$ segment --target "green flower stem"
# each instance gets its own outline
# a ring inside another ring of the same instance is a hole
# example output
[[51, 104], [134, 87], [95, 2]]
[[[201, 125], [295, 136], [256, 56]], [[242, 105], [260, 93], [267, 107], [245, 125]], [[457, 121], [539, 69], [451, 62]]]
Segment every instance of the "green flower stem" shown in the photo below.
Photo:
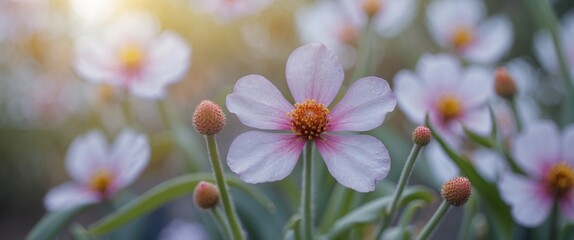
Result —
[[348, 212], [348, 210], [351, 206], [352, 201], [354, 196], [354, 191], [350, 189], [337, 184], [334, 189], [329, 201], [326, 209], [320, 222], [321, 222], [320, 233], [326, 233], [333, 224], [339, 217]]
[[566, 59], [565, 52], [562, 48], [563, 46], [558, 31], [557, 17], [547, 0], [526, 0], [530, 8], [531, 12], [541, 27], [548, 29], [551, 35], [555, 51], [557, 55], [558, 61], [566, 92], [564, 95], [566, 99], [563, 104], [564, 119], [565, 123], [571, 122], [574, 118], [574, 112], [572, 109], [574, 102], [574, 87]]
[[303, 236], [302, 238], [306, 240], [313, 240], [313, 216], [312, 212], [313, 208], [312, 206], [313, 202], [312, 176], [313, 160], [313, 142], [308, 141], [305, 146], [305, 150], [304, 159], [302, 188], [301, 201], [301, 213], [303, 217], [301, 221], [301, 227]]
[[124, 115], [126, 123], [126, 124], [131, 125], [133, 126], [135, 123], [134, 116], [130, 103], [130, 96], [128, 92], [129, 91], [125, 91], [124, 96], [122, 102], [122, 108]]
[[373, 54], [372, 51], [372, 34], [371, 28], [372, 22], [370, 18], [362, 31], [357, 53], [357, 57], [356, 61], [351, 80], [354, 81], [369, 74], [371, 67], [371, 58]]
[[229, 225], [225, 219], [226, 219], [224, 215], [224, 214], [219, 207], [216, 207], [212, 208], [212, 213], [216, 221], [220, 227], [223, 232], [224, 230], [227, 235], [227, 237], [229, 237], [233, 236], [232, 230], [231, 229]]
[[229, 193], [229, 189], [223, 173], [223, 169], [221, 165], [217, 144], [216, 140], [214, 135], [206, 135], [205, 137], [213, 170], [220, 193], [223, 206], [225, 211], [226, 217], [229, 223], [232, 233], [233, 239], [237, 240], [241, 240], [245, 239], [237, 216]]
[[399, 179], [398, 185], [396, 189], [389, 209], [385, 209], [385, 215], [382, 225], [379, 229], [376, 235], [376, 239], [380, 239], [382, 235], [386, 229], [391, 223], [397, 210], [398, 203], [404, 189], [407, 184], [418, 155], [423, 146], [417, 145], [419, 144], [414, 144], [408, 157]]
[[512, 111], [514, 116], [517, 129], [517, 132], [521, 132], [523, 127], [522, 120], [519, 113], [518, 108], [518, 104], [515, 97], [510, 102]]
[[420, 240], [424, 240], [428, 238], [437, 226], [451, 206], [446, 200], [443, 200], [441, 204], [430, 220], [425, 226], [419, 235], [417, 239]]
[[556, 199], [553, 204], [550, 216], [549, 230], [548, 228], [549, 234], [549, 238], [547, 239], [558, 239], [558, 234], [560, 229], [559, 224], [559, 215], [558, 202]]

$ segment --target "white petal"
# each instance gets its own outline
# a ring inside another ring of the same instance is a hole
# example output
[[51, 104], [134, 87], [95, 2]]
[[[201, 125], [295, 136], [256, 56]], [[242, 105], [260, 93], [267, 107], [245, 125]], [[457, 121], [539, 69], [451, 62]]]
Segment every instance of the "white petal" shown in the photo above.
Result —
[[112, 147], [112, 153], [111, 157], [113, 166], [115, 166], [117, 182], [116, 183], [116, 188], [122, 188], [132, 183], [143, 171], [149, 162], [150, 154], [150, 147], [146, 136], [129, 129], [125, 129], [120, 132], [116, 138]]
[[390, 88], [388, 83], [383, 79], [375, 77], [366, 77], [356, 81], [348, 90], [343, 98], [332, 110], [330, 116], [332, 118], [328, 131], [367, 131], [376, 128], [382, 124], [387, 113], [391, 112], [396, 107], [396, 99]]
[[416, 9], [418, 9], [418, 1], [410, 0], [382, 0], [382, 8], [376, 16], [374, 20], [374, 27], [377, 32], [381, 35], [387, 37], [391, 37], [395, 36], [407, 26], [410, 24], [416, 15]]
[[490, 112], [487, 106], [483, 106], [477, 108], [471, 109], [464, 113], [461, 119], [463, 125], [470, 130], [481, 135], [486, 135], [490, 133], [492, 129], [492, 124]]
[[48, 211], [60, 211], [72, 208], [81, 205], [91, 203], [99, 202], [100, 198], [98, 194], [80, 186], [72, 183], [65, 183], [50, 190], [45, 197], [44, 202], [45, 206]]
[[365, 135], [349, 135], [343, 136], [338, 135], [324, 134], [322, 139], [316, 141], [316, 145], [324, 160], [331, 175], [341, 184], [360, 192], [369, 192], [374, 190], [376, 181], [384, 179], [387, 175], [390, 169], [391, 161], [390, 156], [385, 146], [377, 139], [371, 136]]
[[416, 72], [426, 86], [426, 91], [431, 91], [433, 94], [438, 95], [445, 91], [455, 90], [454, 86], [457, 86], [461, 79], [462, 75], [460, 62], [452, 55], [442, 54], [435, 55], [425, 54], [420, 58], [416, 68]]
[[494, 182], [498, 180], [501, 173], [507, 171], [508, 167], [504, 158], [498, 152], [486, 149], [480, 149], [473, 152], [472, 159], [473, 163], [477, 170], [483, 177], [489, 181]]
[[562, 155], [562, 159], [560, 160], [570, 163], [571, 166], [574, 166], [574, 124], [570, 124], [562, 131], [561, 146]]
[[486, 64], [498, 61], [511, 47], [513, 38], [512, 25], [509, 19], [500, 16], [496, 16], [488, 19], [481, 23], [476, 31], [476, 40], [464, 50], [462, 54], [470, 61], [473, 62]]
[[148, 51], [149, 51], [146, 65], [144, 67], [141, 81], [154, 81], [161, 82], [163, 86], [183, 79], [191, 62], [191, 50], [183, 38], [171, 31], [165, 31], [155, 38], [150, 43]]
[[291, 173], [297, 162], [305, 144], [306, 140], [293, 134], [268, 133], [255, 131], [251, 131], [242, 134], [235, 139], [231, 144], [227, 158], [227, 162], [231, 170], [238, 175], [244, 181], [250, 183], [256, 183], [277, 181], [285, 178]]
[[542, 177], [545, 169], [556, 162], [561, 160], [561, 138], [557, 127], [554, 123], [547, 121], [543, 121], [532, 125], [523, 131], [514, 141], [511, 149], [515, 160], [518, 166], [520, 167], [531, 176]]
[[466, 69], [463, 73], [458, 92], [461, 97], [461, 99], [466, 107], [473, 107], [485, 104], [488, 99], [494, 96], [493, 90], [494, 88], [494, 72], [481, 67], [472, 66]]
[[248, 75], [238, 80], [234, 88], [233, 93], [228, 95], [226, 99], [226, 105], [230, 112], [235, 113], [243, 124], [254, 128], [276, 130], [291, 130], [291, 120], [286, 114], [295, 108], [286, 100], [281, 93], [270, 81], [259, 75]]
[[207, 240], [211, 239], [206, 229], [202, 224], [195, 222], [189, 222], [185, 220], [181, 219], [175, 219], [170, 222], [161, 232], [159, 236], [159, 240]]
[[104, 166], [108, 166], [109, 160], [109, 152], [107, 141], [104, 135], [100, 131], [94, 130], [86, 134], [75, 138], [69, 147], [66, 159], [66, 166], [68, 173], [74, 181], [82, 184], [86, 184], [88, 183], [93, 172]]
[[515, 220], [522, 225], [529, 227], [534, 227], [542, 224], [547, 217], [552, 206], [552, 201], [551, 197], [547, 196], [544, 189], [538, 182], [510, 173], [502, 174], [499, 184], [499, 188], [501, 196], [511, 207], [512, 214]]
[[432, 143], [427, 146], [426, 160], [428, 161], [428, 165], [432, 174], [435, 178], [438, 184], [442, 184], [460, 175], [460, 172], [457, 166], [444, 151], [438, 143]]
[[116, 69], [120, 69], [118, 61], [112, 50], [107, 46], [92, 39], [85, 37], [77, 40], [75, 44], [75, 52], [74, 67], [79, 76], [84, 80], [95, 83], [106, 83], [114, 85], [121, 85], [122, 83], [116, 73]]
[[430, 108], [429, 99], [429, 92], [424, 87], [422, 80], [412, 72], [407, 70], [402, 70], [394, 77], [395, 91], [398, 104], [402, 112], [413, 122], [418, 124], [423, 123], [427, 112]]
[[537, 57], [539, 61], [546, 70], [550, 72], [555, 74], [559, 73], [559, 67], [556, 52], [552, 40], [550, 33], [547, 31], [541, 31], [537, 32], [534, 38], [534, 49]]
[[445, 48], [450, 46], [450, 39], [454, 31], [458, 28], [474, 28], [486, 13], [486, 9], [481, 1], [473, 0], [444, 0], [442, 1], [432, 1], [429, 5], [426, 12], [429, 31], [431, 35], [439, 45]]
[[286, 68], [286, 77], [289, 88], [296, 102], [301, 103], [308, 99], [314, 99], [328, 107], [337, 94], [344, 79], [344, 75], [343, 68], [337, 57], [336, 53], [322, 44], [313, 43], [297, 48], [289, 57]]

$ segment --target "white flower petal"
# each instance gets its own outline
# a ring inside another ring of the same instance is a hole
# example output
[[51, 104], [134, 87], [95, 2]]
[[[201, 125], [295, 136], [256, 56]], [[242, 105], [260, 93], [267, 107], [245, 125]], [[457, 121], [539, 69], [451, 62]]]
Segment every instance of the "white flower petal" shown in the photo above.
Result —
[[476, 38], [474, 42], [461, 52], [465, 58], [472, 62], [487, 64], [496, 62], [509, 50], [512, 44], [513, 36], [511, 21], [505, 17], [497, 16], [488, 19], [481, 23], [476, 31]]
[[337, 94], [341, 86], [344, 79], [344, 73], [343, 68], [337, 57], [336, 53], [322, 44], [311, 43], [298, 48], [290, 54], [286, 67], [286, 77], [289, 88], [296, 102], [301, 103], [308, 99], [314, 99], [328, 107]]
[[431, 143], [425, 148], [427, 149], [426, 158], [428, 162], [428, 165], [432, 174], [435, 178], [438, 184], [442, 184], [454, 178], [459, 176], [460, 172], [457, 166], [444, 151], [438, 143]]
[[121, 188], [130, 184], [143, 172], [149, 161], [150, 155], [150, 147], [146, 136], [129, 129], [124, 129], [117, 136], [112, 147], [111, 154], [112, 163], [116, 171], [117, 177], [116, 188]]
[[147, 62], [144, 69], [141, 77], [141, 81], [154, 81], [161, 82], [163, 86], [182, 80], [186, 73], [188, 68], [191, 63], [191, 50], [183, 38], [182, 38], [173, 31], [165, 31], [153, 39], [149, 46]]
[[457, 93], [461, 96], [461, 99], [466, 107], [474, 107], [482, 105], [486, 103], [488, 99], [494, 96], [494, 72], [481, 67], [473, 66], [466, 68], [462, 76]]
[[109, 162], [108, 150], [109, 152], [107, 141], [104, 135], [99, 130], [94, 130], [86, 134], [75, 138], [69, 147], [66, 159], [66, 166], [68, 173], [74, 181], [82, 184], [86, 184], [88, 183], [93, 172], [102, 167], [108, 166]]
[[382, 124], [387, 113], [391, 112], [396, 107], [396, 99], [390, 88], [389, 84], [383, 79], [375, 77], [366, 77], [356, 81], [348, 90], [343, 98], [333, 109], [330, 114], [331, 120], [328, 131], [367, 131], [376, 128]]
[[387, 175], [390, 169], [391, 161], [390, 156], [385, 146], [377, 139], [371, 136], [365, 135], [348, 135], [344, 136], [340, 135], [323, 134], [321, 139], [316, 141], [316, 145], [324, 160], [331, 175], [341, 184], [360, 192], [369, 192], [374, 190], [376, 181], [384, 179]]
[[511, 150], [517, 165], [530, 175], [536, 177], [543, 177], [544, 169], [561, 160], [561, 137], [557, 127], [553, 122], [543, 121], [532, 125], [515, 138]]
[[285, 178], [291, 173], [297, 162], [302, 151], [306, 141], [302, 138], [293, 134], [266, 133], [266, 132], [251, 131], [239, 135], [231, 144], [227, 158], [228, 165], [233, 172], [239, 175], [242, 180], [249, 183], [257, 183], [277, 181]]
[[287, 101], [280, 92], [270, 81], [263, 77], [258, 75], [248, 75], [238, 80], [234, 88], [233, 93], [228, 95], [226, 99], [226, 105], [230, 112], [235, 113], [243, 124], [252, 127], [260, 129], [281, 130], [290, 130], [292, 125], [287, 113], [294, 109], [294, 106]]
[[80, 186], [72, 183], [65, 183], [50, 190], [45, 197], [44, 202], [45, 206], [48, 211], [60, 211], [72, 208], [80, 205], [99, 202], [100, 198], [98, 194]]
[[542, 224], [549, 214], [553, 202], [551, 197], [546, 195], [546, 194], [540, 183], [512, 173], [506, 173], [501, 176], [499, 184], [499, 188], [501, 196], [511, 207], [512, 214], [515, 220], [522, 225], [529, 227], [534, 227]]
[[508, 167], [504, 158], [497, 152], [492, 150], [484, 149], [479, 149], [474, 151], [472, 155], [472, 160], [474, 165], [479, 173], [486, 179], [491, 182], [496, 182], [501, 174], [502, 173], [507, 171]]
[[410, 24], [416, 15], [416, 9], [418, 9], [418, 1], [412, 0], [381, 0], [382, 6], [379, 12], [375, 17], [374, 22], [374, 27], [377, 32], [381, 35], [387, 37], [391, 37], [395, 36], [403, 30], [407, 26]]
[[424, 85], [420, 78], [412, 72], [407, 70], [402, 70], [394, 77], [395, 91], [398, 104], [402, 112], [413, 122], [419, 124], [423, 123], [427, 112], [430, 108], [429, 99], [429, 94], [428, 90], [424, 88]]

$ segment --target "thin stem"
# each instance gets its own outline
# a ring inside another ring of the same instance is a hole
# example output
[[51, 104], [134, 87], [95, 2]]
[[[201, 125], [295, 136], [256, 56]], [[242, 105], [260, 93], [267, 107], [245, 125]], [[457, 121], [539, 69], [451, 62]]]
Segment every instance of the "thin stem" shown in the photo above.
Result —
[[551, 240], [558, 239], [559, 226], [558, 222], [559, 218], [558, 204], [557, 201], [554, 201], [550, 217], [549, 233], [549, 238], [547, 239]]
[[122, 103], [122, 108], [124, 115], [126, 123], [133, 126], [135, 124], [134, 119], [134, 115], [129, 101], [130, 99], [129, 94], [126, 90]]
[[428, 238], [442, 219], [451, 206], [446, 200], [443, 200], [443, 201], [439, 207], [430, 220], [425, 226], [419, 235], [417, 239], [419, 240], [423, 240]]
[[471, 225], [472, 227], [472, 221], [478, 210], [478, 205], [477, 200], [475, 197], [471, 197], [465, 205], [464, 210], [463, 222], [462, 223], [461, 228], [458, 235], [458, 239], [471, 239], [472, 230]]
[[391, 204], [389, 208], [385, 210], [386, 212], [385, 217], [383, 221], [383, 225], [379, 229], [376, 235], [376, 239], [380, 239], [386, 228], [390, 226], [391, 222], [392, 222], [397, 209], [398, 203], [404, 189], [407, 184], [418, 155], [423, 146], [417, 145], [419, 144], [414, 144], [408, 157], [399, 179], [398, 185], [395, 191]]
[[304, 159], [302, 188], [301, 201], [301, 209], [303, 217], [301, 221], [301, 227], [304, 240], [313, 240], [313, 216], [312, 212], [313, 208], [312, 206], [313, 202], [312, 176], [313, 156], [313, 143], [308, 141], [305, 147], [305, 152]]
[[223, 169], [220, 162], [218, 149], [216, 140], [214, 135], [206, 135], [205, 137], [213, 170], [220, 193], [222, 202], [225, 212], [228, 221], [231, 228], [232, 232], [233, 239], [239, 240], [243, 240], [244, 236], [237, 216], [229, 193], [229, 189], [223, 173]]
[[518, 103], [514, 97], [510, 102], [512, 111], [514, 116], [517, 129], [517, 132], [521, 132], [523, 127], [522, 120], [519, 113], [518, 108]]
[[565, 123], [572, 121], [574, 117], [574, 113], [572, 109], [574, 102], [574, 87], [570, 73], [562, 43], [558, 31], [557, 17], [547, 0], [525, 0], [527, 1], [532, 13], [535, 17], [541, 27], [548, 29], [551, 35], [560, 70], [564, 83], [566, 93], [564, 95], [566, 99], [563, 104], [563, 114]]
[[372, 36], [371, 29], [372, 21], [369, 19], [364, 28], [362, 32], [357, 52], [357, 58], [355, 66], [353, 70], [352, 79], [350, 80], [354, 81], [362, 77], [367, 75], [370, 70], [371, 58], [372, 54], [371, 43], [371, 34]]
[[212, 208], [212, 213], [217, 222], [223, 232], [224, 230], [227, 235], [227, 237], [229, 237], [233, 236], [232, 230], [231, 229], [225, 218], [224, 214], [219, 207], [214, 207], [216, 208]]

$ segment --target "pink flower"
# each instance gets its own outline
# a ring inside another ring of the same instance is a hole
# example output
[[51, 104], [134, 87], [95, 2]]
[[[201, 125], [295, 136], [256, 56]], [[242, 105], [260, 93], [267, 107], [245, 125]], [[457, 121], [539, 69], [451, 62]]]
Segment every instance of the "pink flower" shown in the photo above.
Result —
[[340, 184], [361, 192], [374, 191], [375, 181], [385, 178], [390, 168], [390, 159], [387, 149], [378, 139], [367, 135], [341, 135], [333, 133], [352, 131], [368, 131], [381, 125], [387, 113], [392, 111], [396, 105], [396, 100], [387, 82], [377, 77], [367, 77], [357, 80], [349, 89], [337, 105], [330, 110], [327, 108], [332, 102], [341, 87], [344, 77], [343, 69], [334, 52], [321, 44], [309, 44], [295, 50], [289, 57], [286, 67], [286, 79], [296, 104], [292, 105], [270, 81], [259, 75], [248, 75], [238, 80], [233, 93], [227, 96], [226, 104], [230, 112], [235, 113], [243, 124], [259, 129], [283, 131], [270, 133], [258, 131], [252, 131], [241, 134], [232, 143], [227, 158], [230, 169], [239, 175], [242, 180], [251, 183], [257, 183], [281, 180], [290, 174], [297, 162], [306, 142], [314, 143], [324, 160], [329, 171]]
[[[558, 57], [556, 53], [551, 35], [547, 30], [536, 33], [534, 41], [535, 52], [543, 67], [551, 73], [556, 74], [560, 73], [559, 68]], [[566, 63], [570, 71], [570, 75], [574, 77], [574, 44], [570, 44], [574, 36], [574, 12], [571, 11], [563, 17], [563, 19], [558, 31], [565, 57], [566, 57]]]
[[303, 8], [297, 12], [296, 17], [298, 30], [301, 40], [306, 43], [315, 42], [320, 42], [333, 49], [340, 55], [344, 65], [347, 68], [353, 65], [356, 57], [355, 47], [358, 42], [360, 35], [368, 20], [368, 16], [364, 8], [364, 4], [372, 4], [376, 11], [373, 17], [373, 29], [378, 32], [381, 36], [388, 37], [393, 37], [400, 33], [413, 19], [415, 15], [417, 6], [417, 2], [412, 0], [346, 0], [341, 2], [335, 1], [318, 1], [314, 4], [308, 7]]
[[532, 125], [516, 138], [511, 149], [516, 163], [527, 175], [520, 175], [509, 172], [503, 174], [499, 183], [499, 188], [502, 198], [511, 206], [514, 219], [522, 225], [531, 227], [541, 225], [549, 214], [555, 200], [561, 212], [568, 219], [574, 219], [574, 148], [574, 125], [570, 125], [561, 132], [553, 122], [541, 122]]
[[511, 22], [506, 17], [500, 16], [493, 17], [483, 20], [486, 14], [486, 10], [482, 1], [474, 0], [439, 0], [431, 2], [427, 10], [428, 27], [432, 37], [441, 47], [455, 50], [457, 54], [472, 62], [489, 64], [497, 61], [510, 49], [513, 39]]
[[132, 183], [146, 167], [149, 159], [150, 149], [146, 136], [130, 130], [122, 130], [111, 147], [108, 145], [105, 137], [100, 131], [93, 131], [85, 135], [76, 138], [72, 143], [68, 151], [66, 161], [66, 169], [74, 182], [65, 183], [50, 190], [44, 199], [46, 208], [50, 211], [64, 210], [81, 204], [94, 203], [108, 199], [121, 189]]
[[271, 0], [192, 0], [191, 2], [194, 6], [206, 12], [211, 13], [215, 16], [218, 21], [225, 22], [232, 21], [245, 16], [257, 13], [268, 5], [273, 1]]
[[415, 72], [404, 70], [400, 71], [395, 77], [395, 89], [399, 105], [404, 114], [415, 124], [422, 124], [427, 113], [429, 114], [430, 120], [438, 132], [446, 138], [452, 145], [457, 145], [463, 135], [463, 125], [471, 130], [481, 134], [489, 133], [491, 126], [489, 111], [486, 105], [488, 98], [492, 96], [494, 73], [483, 68], [477, 67], [470, 67], [463, 69], [457, 59], [450, 55], [435, 55], [425, 54], [420, 59]]
[[131, 14], [120, 19], [112, 26], [106, 29], [101, 37], [95, 38], [88, 37], [80, 38], [76, 43], [76, 57], [74, 66], [80, 77], [94, 83], [106, 83], [127, 89], [134, 95], [147, 98], [159, 98], [163, 96], [166, 86], [182, 79], [186, 74], [190, 61], [190, 49], [182, 38], [172, 31], [165, 31], [161, 32], [158, 23], [152, 16], [143, 14]]
[[[425, 54], [420, 59], [415, 72], [404, 70], [400, 71], [395, 77], [395, 90], [399, 105], [404, 114], [415, 124], [423, 124], [427, 113], [429, 114], [429, 119], [437, 132], [455, 149], [459, 149], [462, 145], [462, 140], [464, 136], [463, 126], [479, 134], [488, 134], [491, 128], [490, 114], [486, 104], [488, 99], [493, 95], [493, 89], [494, 73], [479, 67], [470, 67], [463, 69], [457, 59], [450, 55], [435, 55]], [[427, 152], [430, 170], [438, 181], [442, 183], [458, 175], [458, 169], [436, 142], [430, 142]]]

